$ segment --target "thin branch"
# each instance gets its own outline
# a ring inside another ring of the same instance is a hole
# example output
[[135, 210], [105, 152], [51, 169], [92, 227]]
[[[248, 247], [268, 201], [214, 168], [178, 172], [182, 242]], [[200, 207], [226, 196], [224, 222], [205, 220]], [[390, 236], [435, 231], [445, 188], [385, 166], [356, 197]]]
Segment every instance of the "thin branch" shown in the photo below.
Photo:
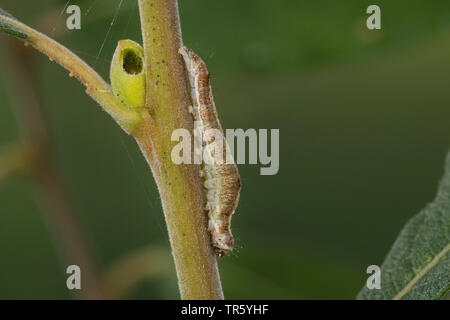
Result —
[[0, 22], [8, 25], [25, 34], [27, 38], [23, 39], [26, 45], [30, 44], [35, 48], [49, 57], [51, 61], [55, 61], [65, 68], [70, 71], [70, 76], [74, 76], [80, 80], [86, 87], [86, 93], [89, 95], [103, 107], [106, 112], [110, 114], [123, 129], [129, 134], [133, 132], [136, 127], [141, 121], [140, 111], [125, 107], [114, 95], [109, 84], [106, 83], [94, 70], [75, 54], [57, 42], [43, 34], [24, 24], [9, 16], [4, 15], [0, 15]]
[[142, 125], [136, 129], [134, 135], [143, 153], [151, 167], [160, 193], [166, 220], [182, 299], [224, 299], [215, 255], [211, 245], [211, 239], [207, 227], [207, 219], [204, 209], [204, 197], [199, 165], [175, 165], [171, 159], [171, 153], [174, 143], [171, 139], [172, 131], [183, 127], [193, 132], [193, 120], [189, 110], [190, 100], [184, 67], [178, 51], [182, 44], [177, 0], [139, 0], [139, 4], [145, 56], [147, 94], [146, 103], [150, 115], [143, 115], [144, 120]]

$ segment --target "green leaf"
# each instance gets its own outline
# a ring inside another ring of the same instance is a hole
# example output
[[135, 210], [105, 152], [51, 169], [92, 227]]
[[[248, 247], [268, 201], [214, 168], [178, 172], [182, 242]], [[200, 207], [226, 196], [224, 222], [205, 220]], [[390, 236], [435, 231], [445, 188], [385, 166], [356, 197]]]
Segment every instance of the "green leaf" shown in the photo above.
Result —
[[357, 299], [442, 299], [450, 289], [450, 152], [446, 162], [446, 169], [435, 200], [409, 221], [399, 235], [381, 268], [381, 289], [374, 289], [370, 290], [365, 286], [358, 295]]
[[26, 39], [28, 38], [28, 35], [22, 30], [6, 22], [4, 18], [15, 19], [12, 15], [0, 8], [0, 32], [3, 32], [14, 36], [19, 38]]

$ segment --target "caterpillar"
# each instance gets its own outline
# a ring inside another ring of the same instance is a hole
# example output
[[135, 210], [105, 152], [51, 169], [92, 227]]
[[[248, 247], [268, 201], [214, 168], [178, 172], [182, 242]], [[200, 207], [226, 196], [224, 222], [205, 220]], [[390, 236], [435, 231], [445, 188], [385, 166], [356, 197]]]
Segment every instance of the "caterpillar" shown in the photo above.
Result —
[[[197, 127], [201, 134], [203, 159], [200, 173], [202, 177], [206, 201], [205, 210], [208, 214], [208, 228], [211, 234], [213, 246], [218, 257], [222, 257], [233, 249], [234, 240], [230, 225], [232, 216], [238, 204], [241, 186], [241, 182], [237, 167], [232, 157], [217, 115], [210, 84], [210, 75], [203, 60], [191, 50], [184, 46], [178, 49], [184, 60], [188, 74], [191, 91], [193, 117], [195, 122], [201, 124]], [[216, 135], [207, 134], [212, 130], [220, 132], [219, 142]]]

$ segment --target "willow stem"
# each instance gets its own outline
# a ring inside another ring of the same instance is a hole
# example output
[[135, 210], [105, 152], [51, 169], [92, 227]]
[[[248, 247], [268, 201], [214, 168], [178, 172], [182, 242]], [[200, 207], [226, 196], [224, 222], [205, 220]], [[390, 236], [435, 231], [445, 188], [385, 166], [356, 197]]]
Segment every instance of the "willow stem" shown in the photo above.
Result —
[[164, 211], [182, 299], [224, 299], [215, 255], [212, 249], [210, 235], [207, 229], [207, 219], [204, 209], [204, 197], [199, 165], [175, 165], [171, 159], [171, 151], [175, 143], [171, 139], [172, 131], [183, 127], [193, 133], [193, 120], [189, 110], [190, 100], [185, 70], [178, 51], [182, 44], [177, 0], [139, 0], [139, 5], [145, 57], [146, 77], [146, 106], [149, 111], [147, 115], [143, 115], [143, 123], [134, 133], [136, 139], [153, 172], [160, 194]]
[[48, 56], [51, 61], [55, 61], [65, 68], [70, 71], [70, 75], [80, 80], [86, 87], [86, 93], [101, 105], [105, 111], [113, 117], [123, 130], [130, 134], [140, 122], [141, 118], [138, 111], [124, 106], [114, 95], [109, 84], [104, 81], [101, 76], [81, 59], [71, 51], [54, 40], [26, 25], [9, 16], [0, 15], [0, 22], [10, 25], [24, 33], [26, 36], [23, 40], [26, 45], [30, 44], [36, 49]]

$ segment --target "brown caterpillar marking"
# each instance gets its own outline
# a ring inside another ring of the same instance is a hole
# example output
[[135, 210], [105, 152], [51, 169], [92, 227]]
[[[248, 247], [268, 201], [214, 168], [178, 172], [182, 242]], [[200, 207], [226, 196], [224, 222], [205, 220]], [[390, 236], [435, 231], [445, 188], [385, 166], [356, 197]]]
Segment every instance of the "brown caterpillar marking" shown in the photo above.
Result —
[[[193, 112], [194, 120], [200, 124], [199, 128], [202, 138], [202, 149], [203, 155], [208, 158], [203, 160], [201, 166], [201, 173], [204, 183], [204, 188], [207, 202], [205, 209], [208, 213], [209, 220], [208, 224], [212, 237], [212, 243], [218, 256], [222, 257], [232, 250], [234, 241], [230, 228], [231, 218], [238, 204], [241, 185], [240, 178], [237, 167], [230, 153], [228, 145], [224, 136], [222, 128], [218, 119], [210, 84], [210, 76], [203, 60], [191, 50], [183, 46], [178, 52], [183, 56], [189, 76], [193, 106]], [[220, 131], [221, 141], [216, 141], [217, 136], [208, 134], [210, 128]], [[218, 146], [222, 146], [222, 156], [214, 154], [214, 145], [216, 142]], [[216, 161], [219, 156], [222, 161]]]

